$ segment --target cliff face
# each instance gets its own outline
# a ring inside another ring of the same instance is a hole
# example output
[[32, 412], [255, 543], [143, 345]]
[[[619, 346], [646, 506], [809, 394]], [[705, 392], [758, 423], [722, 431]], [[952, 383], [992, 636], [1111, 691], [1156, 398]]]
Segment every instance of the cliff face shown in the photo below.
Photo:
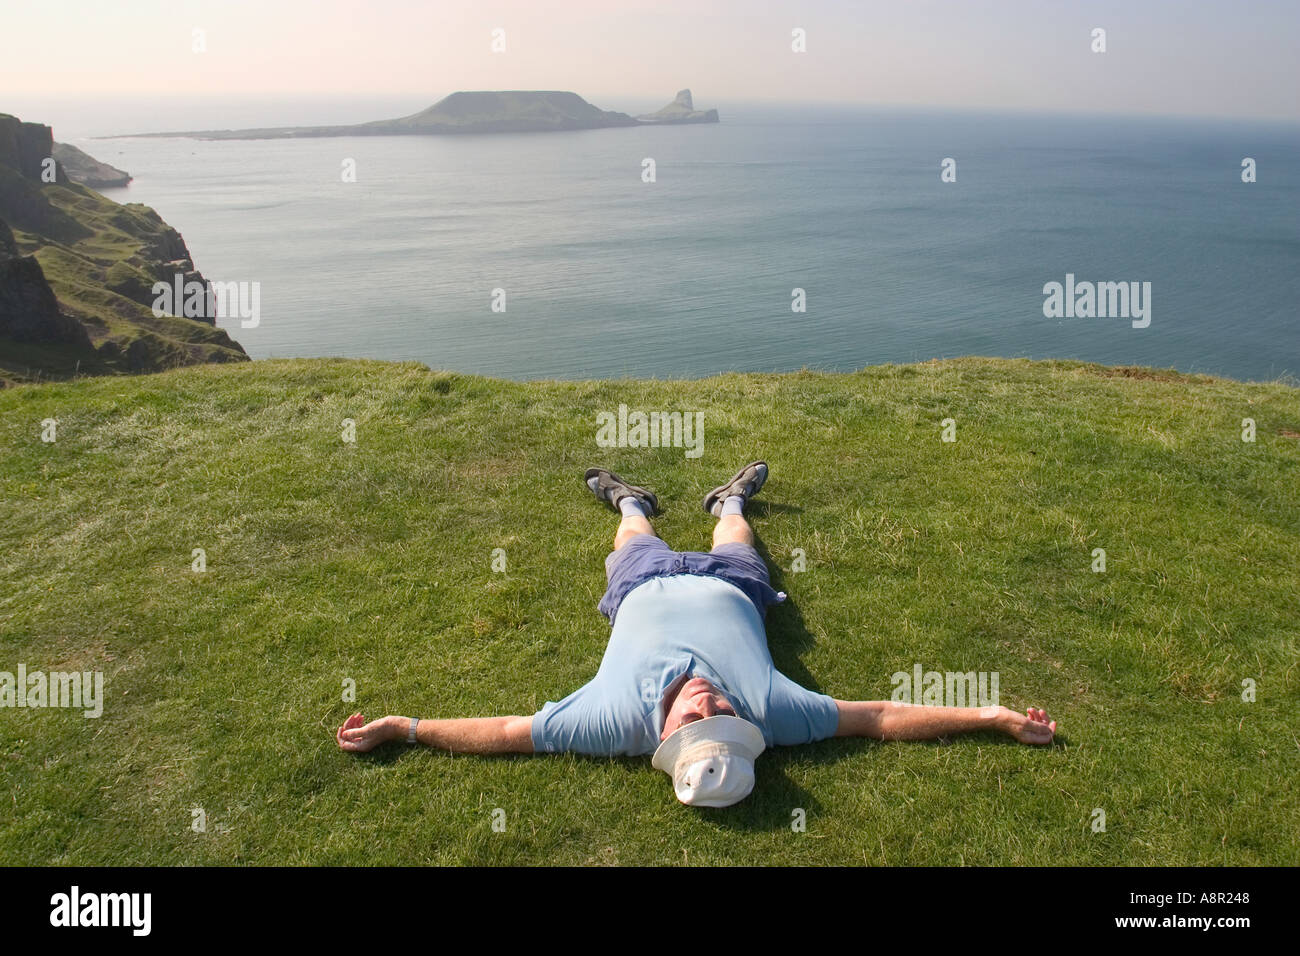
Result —
[[149, 208], [140, 204], [120, 205], [69, 179], [69, 171], [54, 158], [52, 130], [0, 113], [0, 378], [56, 377], [73, 372], [104, 373], [151, 371], [194, 363], [247, 360], [245, 352], [210, 317], [199, 319], [153, 314], [153, 282], [208, 282], [195, 268], [182, 236]]
[[73, 318], [60, 312], [56, 297], [35, 257], [20, 255], [11, 230], [0, 220], [0, 335], [22, 342], [62, 343], [88, 350], [92, 345], [83, 326]]
[[[40, 181], [46, 159], [52, 158], [53, 137], [51, 127], [36, 123], [24, 122], [6, 114], [0, 114], [0, 164], [15, 169], [26, 178]], [[66, 174], [60, 169], [57, 182], [67, 182]]]

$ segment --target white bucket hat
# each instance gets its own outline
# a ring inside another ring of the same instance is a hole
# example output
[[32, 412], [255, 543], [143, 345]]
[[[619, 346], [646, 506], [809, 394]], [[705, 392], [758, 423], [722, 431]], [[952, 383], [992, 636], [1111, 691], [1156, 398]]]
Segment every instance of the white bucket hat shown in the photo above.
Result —
[[685, 805], [721, 808], [733, 805], [746, 797], [754, 787], [754, 760], [766, 749], [762, 733], [752, 722], [728, 715], [718, 715], [682, 725], [658, 746], [652, 758], [652, 767], [671, 774], [677, 799]]

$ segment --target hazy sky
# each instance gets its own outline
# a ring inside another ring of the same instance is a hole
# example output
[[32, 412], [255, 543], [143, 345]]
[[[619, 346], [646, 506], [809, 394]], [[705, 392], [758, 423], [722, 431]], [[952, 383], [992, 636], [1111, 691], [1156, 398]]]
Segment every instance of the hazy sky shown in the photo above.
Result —
[[[728, 101], [830, 101], [928, 106], [1300, 118], [1300, 0], [890, 0], [886, 2], [730, 0], [681, 3], [670, 0], [512, 0], [365, 0], [0, 0], [0, 113], [13, 108], [9, 101], [147, 93], [174, 96], [408, 95], [430, 102], [457, 89], [569, 89], [606, 108], [621, 109], [620, 98], [667, 101], [681, 86], [693, 88], [697, 105], [725, 107]], [[807, 32], [807, 53], [791, 52], [791, 31], [798, 26]], [[1106, 29], [1107, 53], [1091, 52], [1091, 30]], [[491, 30], [505, 29], [506, 51], [491, 52]], [[204, 30], [207, 52], [192, 51], [194, 29]]]

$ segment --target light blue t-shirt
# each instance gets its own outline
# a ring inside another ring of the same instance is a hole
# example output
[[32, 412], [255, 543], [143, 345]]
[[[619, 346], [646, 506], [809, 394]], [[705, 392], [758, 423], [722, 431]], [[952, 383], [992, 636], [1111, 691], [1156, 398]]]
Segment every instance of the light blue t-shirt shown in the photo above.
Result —
[[602, 663], [594, 679], [561, 701], [546, 703], [531, 720], [532, 741], [536, 752], [573, 752], [597, 755], [641, 755], [655, 752], [665, 719], [661, 703], [666, 690], [683, 674], [710, 680], [731, 703], [738, 715], [759, 727], [768, 746], [802, 744], [834, 736], [839, 720], [834, 699], [803, 688], [777, 671], [770, 656], [761, 614], [749, 597], [734, 585], [715, 577], [681, 574], [650, 579], [629, 592], [620, 607]]

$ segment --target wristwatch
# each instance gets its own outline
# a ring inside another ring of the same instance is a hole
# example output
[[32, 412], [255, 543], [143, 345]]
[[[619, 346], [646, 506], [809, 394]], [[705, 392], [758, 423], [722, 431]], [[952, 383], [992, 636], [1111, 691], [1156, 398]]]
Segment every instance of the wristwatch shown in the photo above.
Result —
[[419, 721], [419, 718], [413, 717], [410, 720], [410, 726], [407, 738], [407, 744], [415, 744], [417, 741], [417, 729]]

